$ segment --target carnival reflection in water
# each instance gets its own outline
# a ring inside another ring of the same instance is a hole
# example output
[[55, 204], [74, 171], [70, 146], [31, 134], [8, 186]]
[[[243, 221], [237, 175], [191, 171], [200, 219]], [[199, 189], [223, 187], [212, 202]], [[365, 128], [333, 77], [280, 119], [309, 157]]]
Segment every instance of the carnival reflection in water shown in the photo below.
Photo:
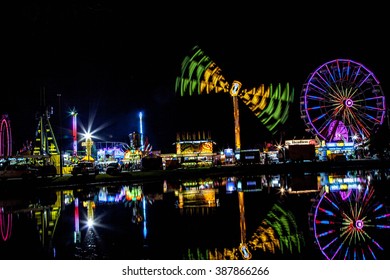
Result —
[[[15, 199], [1, 202], [0, 215], [1, 238], [0, 243], [0, 254], [2, 259], [199, 259], [373, 259], [390, 259], [388, 253], [390, 244], [386, 237], [390, 231], [389, 192], [383, 181], [376, 180], [373, 184], [372, 178], [379, 175], [374, 172], [347, 172], [343, 174], [319, 173], [212, 178], [193, 180], [166, 181], [157, 183], [110, 186], [76, 190], [57, 190], [54, 201], [37, 199], [16, 203]], [[21, 244], [25, 245], [24, 249], [16, 251]]]
[[365, 177], [345, 176], [327, 176], [325, 187], [319, 196], [315, 200], [310, 217], [313, 228], [314, 236], [320, 250], [327, 259], [377, 259], [379, 254], [383, 255], [387, 239], [381, 231], [390, 229], [388, 206], [382, 200], [375, 196], [375, 189], [370, 183], [370, 176]]

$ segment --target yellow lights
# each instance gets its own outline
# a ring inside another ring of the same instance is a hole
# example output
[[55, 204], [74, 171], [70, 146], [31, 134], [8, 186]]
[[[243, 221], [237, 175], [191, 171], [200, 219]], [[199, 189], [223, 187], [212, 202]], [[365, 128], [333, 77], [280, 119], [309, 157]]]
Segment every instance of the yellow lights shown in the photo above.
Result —
[[85, 159], [89, 161], [93, 161], [92, 154], [91, 155], [92, 150], [93, 142], [91, 138], [91, 134], [90, 136], [89, 134], [85, 136], [86, 140], [85, 142], [82, 142], [82, 146], [84, 146], [86, 150], [86, 154]]
[[232, 87], [231, 87], [230, 91], [230, 95], [233, 96], [237, 96], [241, 88], [242, 84], [238, 81], [233, 81]]
[[140, 201], [143, 197], [142, 188], [140, 187], [136, 187], [130, 188], [127, 186], [125, 186], [124, 189], [125, 193], [125, 197], [127, 201]]
[[176, 80], [175, 91], [179, 93], [183, 96], [187, 94], [191, 96], [194, 94], [229, 93], [233, 98], [233, 105], [235, 124], [235, 131], [236, 151], [241, 149], [238, 104], [237, 98], [241, 100], [255, 115], [270, 132], [274, 134], [277, 132], [277, 126], [285, 123], [288, 117], [290, 106], [294, 101], [294, 90], [290, 88], [289, 84], [284, 88], [279, 84], [275, 86], [271, 85], [267, 87], [262, 84], [260, 86], [247, 89], [242, 89], [242, 83], [234, 79], [231, 85], [224, 77], [220, 68], [196, 45], [192, 50], [191, 54], [182, 61], [181, 74]]
[[240, 252], [242, 256], [243, 259], [247, 260], [252, 258], [252, 255], [249, 250], [246, 244], [240, 244]]
[[87, 208], [87, 224], [88, 228], [92, 227], [94, 223], [94, 211], [96, 206], [94, 201], [89, 200], [87, 201], [83, 201], [83, 206]]
[[179, 202], [179, 208], [192, 207], [217, 207], [216, 193], [216, 189], [202, 189], [198, 190], [194, 189], [189, 189], [191, 190], [184, 190], [180, 192], [177, 193]]

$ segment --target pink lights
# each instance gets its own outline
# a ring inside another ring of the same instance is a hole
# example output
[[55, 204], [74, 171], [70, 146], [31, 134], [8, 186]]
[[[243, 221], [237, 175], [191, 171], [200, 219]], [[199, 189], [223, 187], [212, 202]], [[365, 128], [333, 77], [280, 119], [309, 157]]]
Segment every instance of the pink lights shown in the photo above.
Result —
[[363, 221], [359, 219], [359, 221], [358, 219], [355, 223], [356, 228], [360, 230], [363, 228], [364, 224], [364, 222]]
[[12, 154], [12, 136], [11, 131], [10, 120], [8, 119], [8, 115], [3, 115], [1, 120], [0, 123], [0, 156], [11, 156]]
[[3, 240], [6, 241], [11, 237], [12, 227], [12, 213], [5, 214], [3, 208], [0, 208], [0, 227], [1, 235]]
[[78, 152], [77, 145], [77, 112], [74, 110], [72, 110], [70, 114], [71, 114], [72, 118], [72, 130], [73, 148], [73, 156], [77, 156], [77, 150]]

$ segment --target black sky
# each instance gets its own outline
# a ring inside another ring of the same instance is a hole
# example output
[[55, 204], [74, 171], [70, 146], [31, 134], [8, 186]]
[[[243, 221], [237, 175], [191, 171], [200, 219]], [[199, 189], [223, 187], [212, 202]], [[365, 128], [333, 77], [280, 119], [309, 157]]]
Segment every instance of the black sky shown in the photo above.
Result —
[[[104, 141], [128, 141], [128, 133], [139, 130], [138, 111], [144, 111], [144, 131], [154, 148], [167, 152], [174, 152], [172, 144], [176, 138], [176, 132], [189, 131], [210, 131], [212, 137], [221, 147], [234, 146], [234, 126], [231, 100], [229, 96], [219, 95], [182, 98], [174, 91], [175, 80], [180, 73], [181, 62], [194, 46], [198, 45], [222, 70], [227, 81], [240, 80], [244, 87], [256, 87], [262, 84], [289, 83], [294, 89], [296, 102], [290, 115], [288, 130], [289, 136], [306, 137], [299, 110], [299, 97], [303, 84], [312, 71], [324, 63], [339, 58], [350, 59], [361, 63], [373, 72], [382, 84], [382, 89], [387, 97], [389, 55], [389, 34], [383, 8], [371, 2], [360, 8], [353, 3], [344, 7], [330, 3], [323, 7], [294, 6], [286, 7], [280, 3], [272, 7], [258, 6], [240, 8], [234, 7], [212, 8], [199, 3], [190, 7], [156, 7], [151, 2], [143, 6], [127, 6], [111, 1], [50, 1], [46, 3], [15, 4], [3, 10], [4, 30], [2, 37], [2, 100], [0, 104], [0, 113], [8, 115], [11, 121], [14, 150], [20, 148], [23, 141], [33, 139], [36, 129], [35, 114], [40, 104], [40, 94], [44, 89], [46, 104], [53, 107], [51, 122], [55, 131], [59, 129], [58, 109], [60, 104], [63, 114], [64, 140], [71, 137], [67, 130], [71, 128], [71, 120], [65, 113], [74, 107], [79, 113], [79, 122], [86, 126], [91, 115], [96, 114], [92, 129], [107, 124], [97, 135]], [[243, 108], [241, 112], [241, 127], [243, 147], [256, 146], [265, 141], [280, 140], [268, 134], [257, 119]]]

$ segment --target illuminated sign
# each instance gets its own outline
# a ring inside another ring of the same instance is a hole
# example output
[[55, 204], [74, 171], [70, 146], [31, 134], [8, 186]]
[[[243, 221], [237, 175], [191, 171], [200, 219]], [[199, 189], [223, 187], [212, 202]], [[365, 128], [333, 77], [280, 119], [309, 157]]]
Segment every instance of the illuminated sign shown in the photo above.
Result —
[[294, 140], [287, 140], [285, 141], [285, 145], [311, 145], [309, 144], [313, 145], [316, 145], [317, 143], [315, 139], [296, 139], [298, 140], [292, 139]]
[[212, 153], [213, 151], [213, 142], [204, 142], [195, 141], [191, 142], [181, 142], [180, 145], [180, 153], [183, 154], [202, 153]]

